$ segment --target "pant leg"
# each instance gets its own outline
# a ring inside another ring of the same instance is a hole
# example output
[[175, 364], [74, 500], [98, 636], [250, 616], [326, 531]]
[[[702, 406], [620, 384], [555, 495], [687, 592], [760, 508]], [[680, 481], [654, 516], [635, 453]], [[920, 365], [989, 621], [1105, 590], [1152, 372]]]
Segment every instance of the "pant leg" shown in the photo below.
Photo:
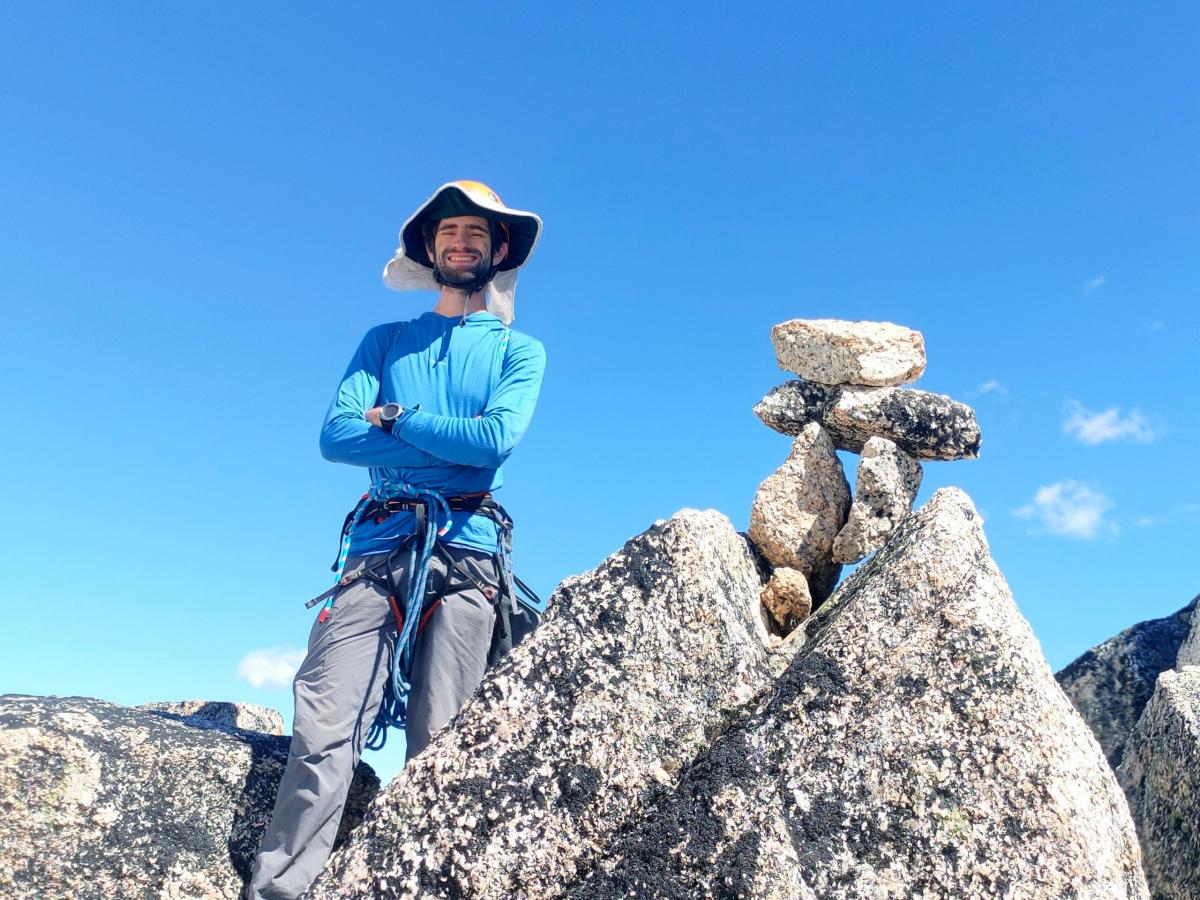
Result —
[[[446, 550], [474, 581], [492, 588], [493, 599], [471, 582], [460, 585], [463, 573], [450, 573], [451, 592], [446, 594], [418, 637], [414, 657], [406, 723], [406, 760], [411, 760], [425, 748], [438, 730], [457, 714], [462, 705], [477, 689], [485, 672], [496, 620], [494, 598], [499, 582], [493, 557], [485, 552], [448, 546]], [[438, 567], [437, 575], [443, 578], [448, 564], [436, 554], [434, 560]], [[430, 578], [436, 577], [431, 569]]]
[[[327, 859], [340, 823], [344, 803], [367, 733], [379, 707], [390, 670], [396, 632], [394, 614], [383, 590], [367, 581], [358, 581], [339, 592], [326, 622], [315, 622], [310, 635], [307, 656], [294, 680], [295, 714], [288, 764], [278, 790], [272, 819], [263, 836], [249, 884], [249, 897], [253, 900], [290, 900], [302, 894], [316, 878]], [[373, 558], [348, 560], [346, 570], [353, 573]]]

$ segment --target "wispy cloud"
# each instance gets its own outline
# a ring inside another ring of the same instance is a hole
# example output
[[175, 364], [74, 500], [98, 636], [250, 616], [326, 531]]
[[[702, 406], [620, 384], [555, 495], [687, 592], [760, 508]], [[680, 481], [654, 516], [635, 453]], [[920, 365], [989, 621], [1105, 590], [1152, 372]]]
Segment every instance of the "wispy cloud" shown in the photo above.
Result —
[[1110, 498], [1098, 491], [1078, 482], [1067, 480], [1039, 488], [1030, 504], [1015, 510], [1016, 516], [1038, 522], [1047, 533], [1090, 540], [1106, 533], [1117, 533], [1116, 525], [1106, 519], [1105, 515], [1112, 506]]
[[241, 661], [236, 672], [237, 677], [247, 681], [255, 688], [264, 688], [285, 687], [291, 682], [305, 655], [305, 651], [287, 647], [278, 647], [249, 651]]
[[1067, 403], [1067, 417], [1062, 426], [1063, 432], [1086, 444], [1093, 445], [1124, 438], [1128, 438], [1140, 443], [1151, 443], [1157, 436], [1138, 409], [1133, 409], [1126, 415], [1122, 415], [1120, 407], [1112, 407], [1102, 412], [1092, 413], [1075, 400]]
[[1161, 320], [1152, 320], [1147, 326], [1147, 330], [1151, 332], [1161, 331], [1165, 327], [1165, 323]]
[[1100, 289], [1105, 285], [1107, 280], [1105, 275], [1101, 274], [1089, 280], [1082, 288], [1082, 294], [1086, 296]]
[[1186, 502], [1155, 513], [1151, 515], [1140, 515], [1135, 519], [1134, 524], [1139, 527], [1156, 527], [1162, 525], [1167, 525], [1181, 518], [1191, 518], [1200, 512], [1200, 503]]
[[1008, 388], [998, 380], [994, 379], [989, 379], [978, 386], [974, 392], [974, 394], [982, 396], [984, 395], [993, 394], [999, 397], [1006, 397], [1010, 394]]

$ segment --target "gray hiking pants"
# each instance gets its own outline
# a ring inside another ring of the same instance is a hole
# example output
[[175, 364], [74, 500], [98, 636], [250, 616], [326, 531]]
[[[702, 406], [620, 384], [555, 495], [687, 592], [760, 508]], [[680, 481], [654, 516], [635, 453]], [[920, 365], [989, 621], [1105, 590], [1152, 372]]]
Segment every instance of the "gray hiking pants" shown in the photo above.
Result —
[[[290, 900], [304, 893], [323, 867], [337, 833], [347, 793], [368, 732], [378, 710], [391, 669], [398, 626], [386, 593], [378, 586], [362, 579], [341, 589], [325, 622], [315, 621], [310, 635], [307, 655], [294, 680], [295, 713], [288, 765], [279, 787], [272, 819], [263, 835], [249, 884], [250, 900]], [[448, 563], [436, 552], [430, 563], [426, 596], [445, 596], [417, 638], [406, 724], [407, 760], [416, 756], [477, 688], [484, 674], [497, 611], [481, 589], [462, 577], [464, 572], [481, 585], [499, 586], [493, 557], [481, 551], [445, 546], [460, 568], [447, 582]], [[382, 556], [349, 558], [345, 571], [358, 572], [367, 564], [383, 575]], [[394, 580], [403, 585], [406, 554], [398, 555]]]

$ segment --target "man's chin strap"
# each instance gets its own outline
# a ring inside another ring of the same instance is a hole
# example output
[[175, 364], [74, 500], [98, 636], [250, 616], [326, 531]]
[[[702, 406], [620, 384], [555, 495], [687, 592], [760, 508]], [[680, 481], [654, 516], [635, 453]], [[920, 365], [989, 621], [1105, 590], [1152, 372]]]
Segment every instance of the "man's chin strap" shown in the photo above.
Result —
[[496, 266], [492, 264], [486, 274], [476, 278], [465, 284], [454, 283], [445, 280], [435, 265], [433, 269], [433, 276], [436, 283], [443, 287], [448, 287], [464, 293], [464, 299], [461, 325], [465, 325], [470, 299], [473, 294], [484, 292], [487, 284], [491, 282], [497, 271]]

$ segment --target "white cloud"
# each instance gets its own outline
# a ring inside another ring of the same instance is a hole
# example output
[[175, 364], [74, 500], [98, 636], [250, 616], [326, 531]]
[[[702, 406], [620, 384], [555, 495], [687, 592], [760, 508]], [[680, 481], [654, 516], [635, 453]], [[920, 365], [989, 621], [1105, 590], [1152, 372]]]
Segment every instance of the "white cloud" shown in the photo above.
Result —
[[1148, 324], [1147, 329], [1152, 332], [1160, 331], [1165, 327], [1165, 323], [1161, 320], [1153, 320]]
[[1082, 443], [1093, 445], [1123, 438], [1130, 438], [1139, 443], [1151, 443], [1157, 435], [1146, 422], [1141, 412], [1135, 408], [1127, 415], [1122, 416], [1120, 407], [1112, 407], [1100, 413], [1091, 413], [1075, 400], [1067, 403], [1068, 415], [1062, 426], [1065, 433], [1074, 437]]
[[1106, 284], [1106, 276], [1102, 274], [1093, 278], [1086, 283], [1082, 290], [1083, 295], [1088, 295], [1101, 288]]
[[1037, 490], [1033, 502], [1015, 511], [1017, 516], [1039, 522], [1048, 533], [1091, 540], [1105, 533], [1115, 533], [1117, 529], [1113, 523], [1106, 521], [1105, 514], [1112, 506], [1111, 500], [1104, 494], [1078, 482], [1069, 480], [1041, 487]]
[[290, 684], [305, 656], [305, 651], [287, 647], [278, 647], [254, 650], [247, 653], [238, 666], [236, 676], [247, 681], [255, 688], [269, 688], [284, 687]]
[[983, 383], [976, 389], [975, 393], [979, 395], [995, 394], [1002, 397], [1007, 397], [1009, 392], [1006, 386], [996, 379], [989, 379]]

